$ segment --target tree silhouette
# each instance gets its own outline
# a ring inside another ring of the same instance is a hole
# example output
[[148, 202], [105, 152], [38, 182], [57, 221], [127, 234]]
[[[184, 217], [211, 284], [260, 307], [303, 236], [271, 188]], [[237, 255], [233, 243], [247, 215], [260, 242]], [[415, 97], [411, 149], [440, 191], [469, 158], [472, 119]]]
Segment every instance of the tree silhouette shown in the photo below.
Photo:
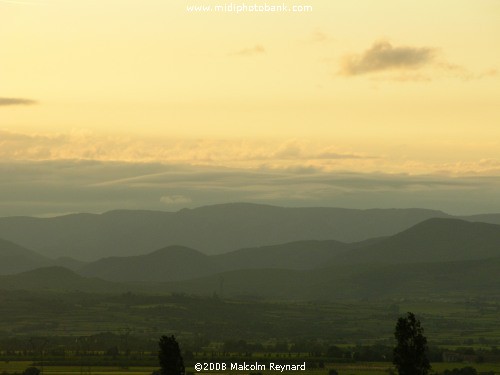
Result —
[[424, 375], [428, 374], [431, 367], [428, 358], [428, 351], [427, 340], [423, 333], [423, 329], [413, 313], [408, 312], [406, 317], [400, 317], [397, 322], [395, 330], [395, 336], [397, 343], [393, 353], [393, 361], [398, 371], [399, 375]]
[[159, 362], [161, 367], [160, 374], [165, 375], [185, 375], [185, 369], [179, 345], [173, 335], [169, 337], [167, 336], [162, 336], [159, 341]]

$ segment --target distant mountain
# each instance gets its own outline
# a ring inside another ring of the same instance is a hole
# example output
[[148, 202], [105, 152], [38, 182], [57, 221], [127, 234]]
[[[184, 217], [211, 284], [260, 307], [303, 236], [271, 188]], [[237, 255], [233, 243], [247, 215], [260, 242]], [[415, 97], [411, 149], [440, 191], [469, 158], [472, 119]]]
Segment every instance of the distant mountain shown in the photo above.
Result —
[[[181, 246], [169, 246], [145, 255], [125, 257], [106, 257], [94, 262], [84, 263], [69, 259], [60, 259], [51, 263], [45, 258], [45, 264], [66, 265], [85, 277], [94, 277], [115, 282], [132, 283], [149, 283], [168, 282], [193, 279], [235, 271], [242, 275], [251, 274], [246, 271], [257, 270], [263, 275], [273, 278], [277, 275], [296, 275], [286, 271], [316, 270], [314, 274], [321, 275], [323, 268], [336, 268], [335, 275], [344, 275], [347, 280], [360, 269], [370, 269], [379, 265], [402, 264], [439, 263], [500, 258], [500, 226], [496, 225], [452, 219], [428, 219], [395, 235], [348, 244], [332, 240], [318, 241], [300, 241], [277, 245], [241, 249], [223, 254], [209, 256], [193, 249]], [[299, 288], [306, 283], [287, 280], [288, 285], [295, 285]], [[250, 283], [262, 283], [265, 279], [261, 278]], [[27, 269], [33, 268], [38, 264], [30, 265]], [[351, 273], [346, 273], [342, 266]]]
[[500, 297], [500, 226], [496, 225], [452, 219], [429, 219], [393, 236], [359, 244], [355, 247], [336, 253], [329, 262], [324, 262], [325, 266], [307, 271], [290, 270], [252, 269], [227, 272], [199, 279], [168, 284], [168, 288], [183, 292], [209, 294], [215, 292], [230, 296], [244, 295], [277, 298], [307, 299], [358, 298], [426, 296], [432, 295], [449, 296], [459, 295], [464, 296], [493, 295]]
[[320, 267], [340, 253], [356, 246], [335, 241], [302, 241], [265, 247], [243, 249], [219, 255], [207, 256], [193, 249], [179, 246], [170, 246], [146, 255], [127, 257], [109, 257], [87, 264], [78, 270], [79, 274], [120, 282], [161, 282], [190, 279], [232, 270], [255, 269], [311, 269]]
[[247, 297], [294, 300], [320, 300], [402, 298], [500, 298], [500, 258], [494, 259], [451, 262], [399, 264], [352, 265], [339, 266], [307, 271], [272, 269], [251, 269], [226, 272], [196, 279], [166, 283], [135, 284], [115, 283], [93, 278], [82, 277], [69, 270], [59, 267], [47, 267], [13, 275], [0, 276], [0, 290], [18, 290], [64, 292], [78, 291], [92, 293], [123, 293], [129, 291], [136, 293], [185, 293], [211, 296], [215, 293], [223, 297]]
[[345, 252], [336, 257], [331, 264], [351, 264], [398, 263], [447, 262], [452, 261], [485, 259], [500, 257], [500, 226], [478, 222], [471, 222], [455, 219], [441, 219], [437, 218], [424, 221], [402, 232], [372, 244], [355, 249], [349, 252]]
[[161, 282], [192, 279], [228, 271], [256, 269], [308, 270], [340, 265], [361, 264], [428, 263], [486, 259], [500, 257], [500, 226], [491, 224], [469, 222], [456, 219], [429, 219], [395, 235], [348, 244], [332, 240], [322, 241], [301, 241], [277, 245], [242, 249], [219, 255], [208, 256], [190, 248], [175, 246], [165, 248], [143, 256], [106, 258], [90, 263], [78, 270], [81, 274], [114, 281], [127, 282]]
[[87, 263], [87, 262], [80, 261], [70, 257], [60, 257], [51, 262], [53, 266], [63, 267], [73, 271], [76, 271], [84, 267]]
[[130, 289], [127, 286], [97, 279], [87, 278], [78, 275], [72, 271], [62, 267], [45, 267], [13, 275], [6, 275], [0, 276], [0, 289], [5, 290], [53, 291], [62, 292], [74, 291], [93, 292], [103, 293], [124, 292]]
[[238, 249], [265, 246], [305, 240], [335, 240], [345, 242], [354, 242], [376, 237], [392, 235], [430, 218], [450, 216], [442, 212], [422, 209], [379, 209], [361, 210], [334, 208], [287, 208], [255, 204], [236, 203], [210, 206], [193, 209], [184, 209], [177, 212], [145, 211], [113, 211], [98, 215], [92, 214], [78, 214], [49, 218], [14, 217], [0, 218], [0, 238], [4, 238], [53, 258], [64, 256], [89, 261], [111, 256], [126, 256], [146, 254], [169, 245], [180, 245], [197, 249], [207, 254], [219, 254]]
[[211, 257], [221, 270], [257, 269], [273, 268], [303, 270], [317, 268], [322, 266], [337, 255], [357, 246], [332, 240], [326, 240], [324, 241], [300, 241], [277, 245], [259, 247], [242, 249], [227, 253]]
[[108, 280], [123, 282], [153, 282], [162, 281], [181, 280], [213, 274], [217, 272], [216, 265], [211, 261], [210, 257], [190, 248], [178, 246], [170, 246], [146, 255], [126, 257], [114, 257], [104, 258], [94, 262], [90, 263], [79, 269], [79, 273], [86, 276], [97, 277]]
[[349, 244], [332, 241], [304, 241], [252, 249], [244, 249], [220, 255], [209, 256], [189, 248], [178, 246], [167, 247], [144, 256], [106, 258], [86, 265], [80, 270], [84, 274], [125, 283], [121, 284], [83, 277], [63, 268], [46, 268], [15, 275], [0, 277], [0, 288], [38, 290], [74, 290], [107, 292], [127, 290], [152, 293], [179, 292], [211, 295], [215, 292], [224, 297], [247, 296], [297, 300], [371, 298], [442, 297], [451, 298], [500, 297], [500, 226], [454, 219], [429, 219], [393, 236]]
[[473, 222], [481, 222], [500, 225], [500, 214], [481, 214], [477, 215], [474, 215], [457, 217], [457, 218]]
[[50, 259], [38, 254], [35, 252], [18, 245], [12, 242], [0, 239], [0, 275], [13, 274], [48, 265], [50, 265], [52, 261]]

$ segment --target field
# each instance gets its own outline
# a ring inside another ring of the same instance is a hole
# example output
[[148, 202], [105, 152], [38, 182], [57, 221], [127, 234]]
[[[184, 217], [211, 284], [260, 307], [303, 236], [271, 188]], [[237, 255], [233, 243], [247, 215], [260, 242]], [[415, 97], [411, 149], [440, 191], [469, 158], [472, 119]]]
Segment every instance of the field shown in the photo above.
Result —
[[326, 340], [337, 345], [358, 344], [392, 343], [394, 325], [398, 316], [408, 311], [414, 312], [422, 322], [430, 342], [442, 346], [461, 346], [486, 347], [500, 344], [500, 303], [494, 300], [444, 299], [394, 300], [376, 300], [296, 302], [241, 299], [204, 298], [184, 295], [135, 295], [130, 293], [111, 295], [80, 293], [68, 293], [0, 292], [0, 340], [15, 337], [46, 337], [78, 337], [110, 332], [119, 335], [132, 334], [139, 337], [155, 340], [162, 334], [174, 334], [182, 338], [205, 337], [211, 341], [238, 340], [242, 339], [264, 343], [270, 340]]
[[[392, 367], [390, 360], [394, 344], [393, 333], [396, 319], [407, 311], [415, 312], [421, 321], [431, 349], [430, 353], [434, 371], [472, 366], [481, 372], [500, 370], [500, 304], [496, 301], [461, 298], [445, 299], [321, 301], [279, 301], [248, 299], [224, 299], [214, 296], [209, 298], [184, 295], [138, 295], [130, 293], [110, 295], [81, 293], [23, 292], [0, 292], [0, 373], [20, 373], [34, 362], [39, 369], [43, 358], [44, 374], [97, 374], [114, 373], [149, 374], [157, 368], [158, 337], [175, 334], [183, 350], [188, 371], [196, 373], [192, 367], [196, 362], [237, 361], [307, 361], [308, 374], [328, 374], [329, 369], [336, 369], [340, 375], [388, 374]], [[442, 363], [446, 353], [457, 361], [453, 363]]]

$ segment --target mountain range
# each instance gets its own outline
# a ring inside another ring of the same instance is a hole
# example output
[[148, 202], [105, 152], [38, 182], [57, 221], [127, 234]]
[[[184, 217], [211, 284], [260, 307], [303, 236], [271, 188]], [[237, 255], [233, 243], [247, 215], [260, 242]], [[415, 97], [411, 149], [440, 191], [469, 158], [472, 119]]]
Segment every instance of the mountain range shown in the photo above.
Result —
[[303, 240], [274, 245], [250, 247], [211, 256], [185, 246], [167, 246], [151, 252], [132, 256], [104, 257], [96, 261], [85, 263], [66, 258], [55, 261], [8, 241], [0, 241], [0, 273], [14, 273], [50, 265], [62, 265], [68, 268], [58, 267], [44, 268], [19, 274], [0, 277], [0, 289], [81, 290], [106, 292], [131, 290], [154, 293], [177, 292], [208, 294], [218, 293], [227, 296], [244, 296], [299, 299], [324, 298], [365, 298], [388, 296], [455, 294], [488, 295], [498, 293], [500, 284], [496, 275], [500, 274], [500, 225], [446, 218], [432, 218], [420, 222], [393, 235], [349, 243], [333, 240]]
[[120, 282], [162, 282], [180, 280], [185, 280], [232, 270], [269, 268], [276, 269], [295, 269], [300, 270], [313, 269], [332, 259], [335, 255], [356, 246], [335, 241], [301, 241], [279, 245], [243, 249], [223, 254], [209, 256], [190, 248], [178, 246], [170, 246], [153, 252], [149, 254], [130, 257], [113, 257], [105, 258], [87, 264], [77, 270], [82, 275]]
[[439, 211], [420, 209], [378, 209], [362, 210], [335, 208], [291, 208], [241, 203], [208, 206], [192, 209], [185, 209], [175, 212], [151, 211], [112, 211], [102, 214], [74, 214], [51, 218], [11, 217], [0, 218], [0, 237], [52, 258], [68, 257], [84, 261], [94, 261], [102, 257], [143, 255], [170, 245], [179, 245], [196, 249], [208, 255], [219, 254], [243, 248], [250, 248], [308, 240], [335, 240], [343, 242], [357, 242], [377, 237], [393, 235], [429, 218], [451, 216]]

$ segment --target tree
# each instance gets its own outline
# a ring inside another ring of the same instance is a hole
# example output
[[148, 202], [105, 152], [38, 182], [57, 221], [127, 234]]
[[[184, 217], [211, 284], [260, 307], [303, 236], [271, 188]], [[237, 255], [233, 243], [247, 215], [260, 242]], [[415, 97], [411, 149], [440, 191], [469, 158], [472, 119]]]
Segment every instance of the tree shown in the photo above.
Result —
[[335, 359], [342, 358], [344, 357], [344, 353], [341, 348], [338, 347], [334, 345], [333, 345], [328, 348], [327, 353], [326, 353], [328, 357]]
[[42, 372], [37, 368], [35, 367], [30, 367], [25, 370], [24, 369], [23, 375], [38, 375]]
[[423, 329], [413, 313], [408, 312], [406, 317], [400, 317], [397, 322], [395, 330], [395, 336], [397, 343], [393, 353], [393, 361], [398, 371], [399, 375], [427, 375], [431, 368], [428, 358], [428, 351], [427, 340], [423, 333]]
[[162, 336], [159, 341], [159, 362], [161, 367], [160, 372], [161, 375], [185, 375], [185, 369], [183, 359], [181, 355], [180, 348], [174, 336], [167, 337], [169, 336]]

